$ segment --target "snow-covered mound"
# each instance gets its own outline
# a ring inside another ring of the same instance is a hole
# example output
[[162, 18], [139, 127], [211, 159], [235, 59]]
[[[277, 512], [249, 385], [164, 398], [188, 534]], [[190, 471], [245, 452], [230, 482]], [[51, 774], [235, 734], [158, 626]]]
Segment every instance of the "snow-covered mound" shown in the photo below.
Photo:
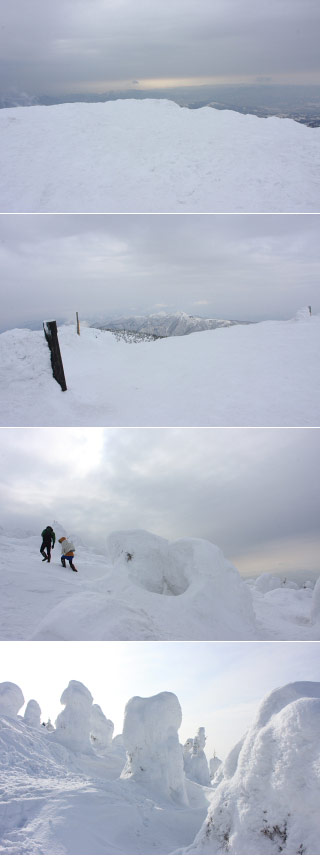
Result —
[[320, 585], [295, 587], [282, 586], [263, 592], [252, 581], [246, 582], [212, 542], [195, 539], [181, 539], [173, 543], [147, 532], [134, 530], [113, 533], [109, 536], [107, 552], [102, 555], [85, 546], [76, 538], [78, 575], [61, 567], [59, 550], [53, 549], [51, 564], [43, 563], [39, 552], [40, 536], [19, 536], [0, 534], [0, 638], [9, 640], [30, 639], [154, 639], [320, 639]]
[[134, 530], [114, 533], [108, 539], [110, 559], [105, 575], [54, 608], [40, 623], [34, 635], [34, 639], [177, 639], [208, 639], [256, 639], [257, 633], [250, 591], [235, 568], [226, 560], [218, 547], [202, 539], [181, 539], [173, 543], [147, 532]]
[[318, 212], [320, 204], [320, 129], [311, 129], [292, 120], [273, 117], [263, 119], [230, 111], [221, 111], [206, 107], [191, 111], [167, 100], [138, 100], [130, 99], [101, 103], [73, 103], [50, 106], [19, 107], [0, 110], [0, 160], [2, 165], [1, 210], [7, 212], [199, 212]]
[[216, 329], [222, 327], [229, 327], [241, 323], [236, 321], [230, 320], [203, 318], [199, 316], [191, 316], [184, 312], [179, 312], [171, 314], [162, 312], [147, 315], [133, 316], [121, 316], [117, 318], [106, 319], [100, 323], [97, 322], [94, 326], [100, 329], [105, 329], [111, 331], [125, 331], [148, 334], [163, 337], [188, 335], [192, 333], [210, 329]]
[[52, 376], [49, 351], [42, 331], [12, 330], [0, 335], [0, 378], [1, 424], [11, 426], [20, 425], [171, 426], [316, 426], [320, 424], [319, 382], [320, 370], [320, 317], [308, 315], [294, 322], [274, 321], [195, 333], [191, 336], [170, 337], [151, 342], [142, 342], [137, 346], [116, 339], [112, 333], [84, 327], [78, 337], [73, 326], [64, 326], [58, 331], [68, 390], [63, 392]]
[[191, 847], [183, 852], [214, 854], [228, 853], [237, 854], [320, 854], [320, 818], [319, 811], [320, 789], [320, 683], [301, 682], [288, 685], [271, 693], [262, 703], [255, 721], [232, 759], [228, 759], [222, 769], [223, 776], [220, 784], [213, 794], [207, 818]]

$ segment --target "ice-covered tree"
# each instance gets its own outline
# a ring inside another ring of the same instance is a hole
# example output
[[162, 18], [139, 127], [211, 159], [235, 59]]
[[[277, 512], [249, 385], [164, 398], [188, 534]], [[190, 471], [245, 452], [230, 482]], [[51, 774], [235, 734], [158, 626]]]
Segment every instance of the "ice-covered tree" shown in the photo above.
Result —
[[127, 753], [127, 764], [122, 774], [123, 778], [133, 778], [146, 786], [150, 792], [182, 804], [187, 804], [187, 800], [182, 748], [179, 743], [178, 732], [182, 718], [181, 708], [178, 699], [173, 693], [163, 692], [149, 698], [134, 697], [126, 704], [123, 732], [123, 738]]
[[37, 701], [33, 699], [29, 700], [25, 710], [24, 717], [25, 722], [29, 725], [36, 728], [40, 727], [41, 721], [41, 709]]
[[111, 720], [107, 719], [101, 708], [98, 704], [93, 704], [91, 710], [91, 714], [90, 735], [92, 744], [97, 751], [102, 754], [107, 754], [112, 749], [112, 738], [114, 729], [114, 725]]
[[0, 714], [6, 716], [13, 717], [17, 716], [18, 712], [24, 703], [24, 696], [19, 686], [11, 682], [2, 682], [0, 685]]
[[210, 784], [210, 776], [208, 764], [204, 749], [206, 741], [205, 731], [205, 727], [200, 727], [194, 739], [189, 739], [185, 745], [184, 750], [184, 768], [188, 778], [202, 785], [209, 786]]
[[211, 782], [215, 777], [216, 773], [218, 769], [221, 765], [222, 763], [221, 759], [215, 755], [209, 760], [209, 764], [210, 776]]
[[90, 737], [91, 712], [93, 699], [89, 690], [80, 682], [71, 679], [68, 686], [62, 694], [60, 701], [65, 707], [63, 711], [57, 717], [56, 724], [55, 739], [72, 751], [84, 753], [91, 753], [92, 749]]

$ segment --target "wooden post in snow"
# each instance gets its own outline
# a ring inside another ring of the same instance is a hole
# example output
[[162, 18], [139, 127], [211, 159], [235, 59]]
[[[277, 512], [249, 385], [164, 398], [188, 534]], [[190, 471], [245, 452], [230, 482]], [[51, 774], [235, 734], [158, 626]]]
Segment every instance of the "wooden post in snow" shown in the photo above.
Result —
[[312, 312], [312, 308], [310, 304], [308, 307], [310, 315], [311, 317]]
[[61, 387], [62, 391], [66, 391], [67, 389], [62, 360], [58, 338], [57, 325], [56, 321], [49, 321], [43, 323], [44, 334], [50, 350], [52, 372], [54, 379], [58, 382]]
[[78, 335], [80, 335], [80, 325], [78, 312], [76, 312], [76, 330]]

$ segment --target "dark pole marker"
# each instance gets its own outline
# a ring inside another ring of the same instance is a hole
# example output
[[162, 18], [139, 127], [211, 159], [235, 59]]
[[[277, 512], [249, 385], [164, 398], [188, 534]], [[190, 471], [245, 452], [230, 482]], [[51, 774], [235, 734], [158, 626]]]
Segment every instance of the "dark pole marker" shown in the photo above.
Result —
[[311, 305], [308, 306], [309, 312], [310, 316], [312, 313], [312, 309]]
[[80, 325], [78, 312], [76, 312], [76, 326], [77, 334], [80, 335]]
[[44, 334], [50, 350], [53, 377], [58, 382], [61, 387], [62, 391], [66, 391], [67, 389], [64, 372], [59, 343], [57, 329], [57, 325], [56, 321], [49, 321], [43, 323]]

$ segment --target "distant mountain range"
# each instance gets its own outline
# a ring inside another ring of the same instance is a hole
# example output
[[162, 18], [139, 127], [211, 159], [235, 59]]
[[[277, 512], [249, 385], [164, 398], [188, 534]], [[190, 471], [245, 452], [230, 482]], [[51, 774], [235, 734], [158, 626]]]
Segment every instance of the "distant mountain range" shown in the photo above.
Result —
[[103, 330], [107, 330], [113, 332], [131, 332], [135, 333], [146, 334], [157, 337], [183, 336], [195, 332], [233, 326], [240, 324], [248, 324], [254, 322], [248, 322], [211, 318], [204, 318], [199, 316], [189, 315], [184, 312], [178, 312], [173, 314], [160, 313], [148, 315], [130, 316], [122, 316], [115, 319], [106, 319], [102, 322], [95, 322], [92, 326]]

